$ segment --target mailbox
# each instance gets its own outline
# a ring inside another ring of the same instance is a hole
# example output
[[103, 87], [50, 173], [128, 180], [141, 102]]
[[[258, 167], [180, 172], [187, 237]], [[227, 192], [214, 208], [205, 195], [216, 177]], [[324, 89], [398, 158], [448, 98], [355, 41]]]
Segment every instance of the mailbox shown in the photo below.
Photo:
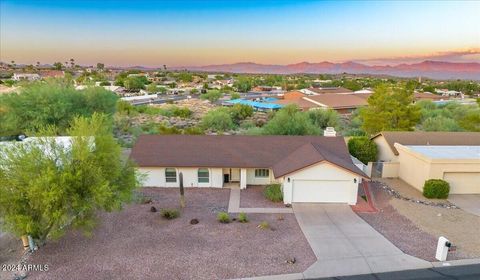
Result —
[[450, 247], [451, 247], [451, 242], [447, 239], [445, 237], [441, 236], [438, 241], [437, 246], [436, 254], [435, 258], [440, 261], [446, 261], [448, 252]]

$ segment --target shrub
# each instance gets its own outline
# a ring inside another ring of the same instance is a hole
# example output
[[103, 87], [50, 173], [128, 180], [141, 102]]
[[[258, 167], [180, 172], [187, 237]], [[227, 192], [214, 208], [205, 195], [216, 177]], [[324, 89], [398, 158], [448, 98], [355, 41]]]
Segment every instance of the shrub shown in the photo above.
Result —
[[246, 214], [242, 212], [243, 213], [239, 213], [237, 217], [237, 220], [241, 223], [247, 223], [248, 221], [247, 215]]
[[162, 209], [161, 211], [161, 215], [165, 218], [170, 220], [178, 217], [180, 213], [179, 212], [177, 209]]
[[219, 108], [210, 111], [203, 117], [201, 121], [200, 126], [205, 129], [211, 129], [217, 131], [227, 131], [236, 127], [231, 116], [227, 108]]
[[261, 229], [269, 229], [270, 227], [269, 223], [266, 221], [262, 221], [257, 227]]
[[230, 217], [228, 213], [224, 212], [219, 212], [217, 215], [217, 220], [221, 223], [230, 223]]
[[264, 196], [268, 199], [273, 202], [279, 202], [283, 201], [283, 195], [280, 184], [270, 184], [272, 185], [268, 185], [264, 190]]
[[368, 164], [368, 162], [375, 162], [377, 158], [377, 148], [376, 144], [367, 137], [352, 137], [348, 142], [348, 148], [351, 155], [352, 155], [365, 164]]
[[427, 198], [437, 198], [444, 199], [448, 197], [450, 189], [449, 183], [441, 179], [431, 179], [426, 181], [425, 181], [423, 189], [423, 195]]

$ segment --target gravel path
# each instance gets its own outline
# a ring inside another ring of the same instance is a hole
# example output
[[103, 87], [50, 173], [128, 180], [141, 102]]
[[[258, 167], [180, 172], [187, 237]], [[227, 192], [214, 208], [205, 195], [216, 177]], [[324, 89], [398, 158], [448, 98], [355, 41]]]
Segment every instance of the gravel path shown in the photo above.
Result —
[[285, 208], [284, 203], [280, 202], [275, 203], [265, 198], [263, 194], [263, 191], [266, 186], [247, 186], [247, 189], [241, 190], [240, 203], [240, 207], [247, 208]]
[[[230, 191], [226, 189], [186, 189], [187, 206], [182, 212], [182, 216], [174, 220], [165, 220], [160, 215], [149, 211], [151, 206], [155, 206], [159, 210], [164, 207], [178, 207], [178, 189], [166, 189], [144, 188], [143, 193], [153, 198], [152, 204], [138, 204], [130, 205], [120, 212], [100, 214], [99, 224], [90, 238], [84, 236], [80, 233], [72, 231], [58, 241], [49, 243], [33, 256], [31, 262], [37, 264], [49, 263], [51, 269], [47, 272], [35, 272], [30, 275], [28, 279], [219, 279], [302, 272], [316, 260], [314, 255], [299, 227], [293, 214], [286, 214], [279, 220], [279, 215], [265, 214], [254, 214], [248, 215], [250, 222], [245, 224], [235, 222], [228, 224], [221, 224], [216, 221], [216, 212], [226, 210]], [[262, 221], [267, 221], [274, 230], [263, 230], [256, 227]], [[190, 225], [189, 221], [194, 218], [199, 219], [199, 224]], [[290, 258], [296, 258], [296, 264], [285, 263]]]
[[[405, 253], [428, 261], [435, 261], [434, 257], [436, 248], [436, 243], [437, 241], [435, 237], [423, 231], [407, 218], [399, 213], [395, 208], [390, 205], [391, 201], [396, 199], [392, 198], [374, 183], [370, 183], [370, 187], [376, 204], [375, 205], [379, 211], [376, 213], [356, 213], [401, 250]], [[450, 254], [450, 259], [455, 257], [454, 255]]]

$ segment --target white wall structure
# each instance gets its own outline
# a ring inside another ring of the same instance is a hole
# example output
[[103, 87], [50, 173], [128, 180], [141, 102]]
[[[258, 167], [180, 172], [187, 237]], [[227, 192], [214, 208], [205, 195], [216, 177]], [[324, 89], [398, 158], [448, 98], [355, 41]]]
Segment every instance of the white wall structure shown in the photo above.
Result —
[[346, 203], [353, 205], [357, 203], [358, 185], [361, 180], [360, 176], [327, 162], [322, 162], [314, 165], [284, 176], [282, 186], [284, 198], [284, 203], [289, 204], [293, 202], [311, 202], [334, 203]]
[[179, 187], [179, 173], [182, 172], [183, 176], [184, 187], [206, 187], [223, 188], [223, 173], [221, 168], [208, 168], [209, 172], [209, 183], [198, 183], [198, 168], [175, 168], [176, 172], [176, 182], [166, 182], [165, 175], [165, 168], [161, 167], [140, 167], [139, 169], [140, 173], [145, 174], [145, 181], [143, 182], [143, 186], [148, 187]]

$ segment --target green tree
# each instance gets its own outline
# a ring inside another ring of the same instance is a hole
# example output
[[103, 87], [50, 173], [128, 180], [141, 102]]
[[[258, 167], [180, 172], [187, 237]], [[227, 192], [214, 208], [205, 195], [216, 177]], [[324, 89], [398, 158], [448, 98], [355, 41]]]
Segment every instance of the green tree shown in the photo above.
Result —
[[[83, 230], [90, 234], [95, 224], [96, 213], [100, 210], [109, 211], [120, 209], [124, 203], [131, 200], [133, 191], [139, 184], [133, 164], [129, 161], [123, 162], [120, 147], [112, 136], [108, 118], [102, 115], [94, 114], [91, 119], [81, 117], [74, 119], [68, 132], [71, 137], [71, 146], [61, 144], [51, 137], [40, 137], [33, 141], [18, 143], [0, 151], [3, 155], [0, 159], [0, 214], [4, 225], [3, 229], [18, 236], [29, 235], [42, 242], [49, 238], [55, 238], [63, 235], [68, 228], [72, 226]], [[54, 127], [40, 130], [40, 134], [50, 135], [56, 131]]]
[[437, 117], [430, 117], [424, 120], [420, 126], [423, 131], [461, 131], [462, 129], [457, 123], [454, 119], [448, 118], [443, 116], [439, 116]]
[[236, 92], [232, 93], [231, 94], [230, 96], [231, 100], [239, 99], [241, 97], [239, 93], [234, 93]]
[[157, 93], [159, 91], [158, 87], [156, 83], [152, 83], [150, 84], [146, 87], [146, 90], [151, 93]]
[[60, 62], [57, 62], [53, 63], [53, 68], [56, 70], [62, 70], [63, 68], [63, 64]]
[[235, 128], [235, 125], [233, 121], [230, 113], [227, 108], [219, 108], [210, 111], [203, 117], [200, 124], [203, 129], [207, 130], [209, 129], [217, 131], [227, 131]]
[[240, 78], [234, 82], [234, 87], [240, 92], [246, 92], [250, 91], [252, 87], [252, 83], [249, 79], [245, 77], [242, 77]]
[[223, 93], [218, 90], [210, 90], [206, 93], [201, 95], [201, 99], [206, 99], [213, 103], [214, 102], [218, 101], [223, 95]]
[[105, 68], [105, 64], [103, 63], [97, 63], [96, 68], [100, 70], [103, 70]]
[[313, 124], [323, 130], [327, 127], [333, 127], [338, 128], [338, 127], [340, 123], [340, 118], [339, 114], [335, 111], [330, 109], [326, 110], [322, 109], [317, 109], [319, 110], [311, 110], [307, 112], [308, 117], [309, 117]]
[[348, 144], [349, 153], [365, 164], [368, 164], [368, 162], [375, 162], [377, 158], [377, 148], [376, 144], [367, 137], [353, 137], [349, 139]]
[[360, 116], [363, 122], [362, 129], [369, 134], [374, 134], [384, 130], [413, 130], [413, 129], [420, 119], [420, 109], [416, 106], [412, 105], [413, 101], [413, 91], [403, 87], [399, 88], [383, 84], [376, 87], [375, 91], [368, 99], [368, 107], [362, 108], [360, 112]]
[[479, 132], [480, 132], [480, 109], [477, 108], [476, 110], [472, 110], [470, 111], [458, 121], [458, 124], [464, 129], [468, 131]]
[[83, 90], [75, 90], [69, 80], [55, 80], [57, 79], [44, 82], [37, 82], [28, 84], [21, 89], [19, 94], [0, 95], [0, 136], [15, 135], [20, 133], [35, 132], [40, 128], [49, 125], [54, 125], [58, 128], [60, 133], [65, 132], [71, 122], [75, 116], [90, 116], [96, 112], [111, 115], [115, 112], [118, 97], [112, 92], [100, 87], [90, 87]]
[[252, 116], [253, 114], [253, 107], [249, 106], [250, 105], [239, 104], [235, 104], [234, 106], [230, 108], [230, 113], [235, 123], [239, 124], [240, 121]]
[[265, 124], [262, 128], [262, 134], [273, 135], [320, 135], [320, 129], [314, 125], [307, 114], [299, 111], [297, 106], [293, 105], [289, 105], [276, 112], [273, 118]]
[[145, 84], [147, 84], [148, 80], [143, 76], [132, 76], [125, 78], [125, 80], [123, 82], [124, 87], [128, 90], [131, 91], [138, 91], [145, 88]]

